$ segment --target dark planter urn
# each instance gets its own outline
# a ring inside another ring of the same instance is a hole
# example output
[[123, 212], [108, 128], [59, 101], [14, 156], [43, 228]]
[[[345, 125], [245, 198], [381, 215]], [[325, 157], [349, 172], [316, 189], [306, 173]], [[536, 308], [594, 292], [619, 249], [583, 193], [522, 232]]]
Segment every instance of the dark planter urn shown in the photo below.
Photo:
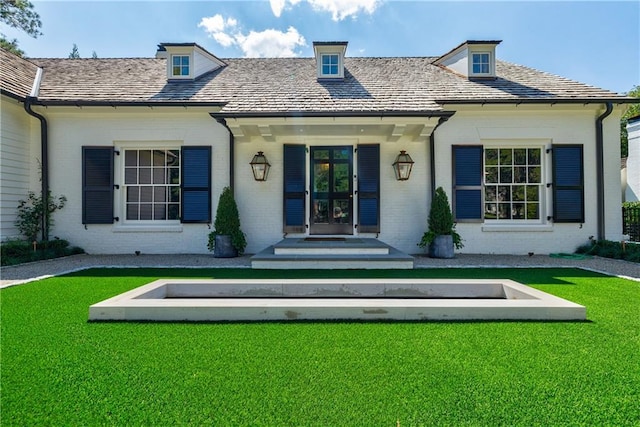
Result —
[[216, 235], [215, 237], [214, 258], [232, 258], [238, 256], [238, 252], [232, 243], [231, 236], [229, 235]]
[[429, 256], [433, 258], [442, 258], [447, 259], [454, 258], [454, 248], [453, 237], [450, 235], [438, 235], [435, 239], [429, 246]]

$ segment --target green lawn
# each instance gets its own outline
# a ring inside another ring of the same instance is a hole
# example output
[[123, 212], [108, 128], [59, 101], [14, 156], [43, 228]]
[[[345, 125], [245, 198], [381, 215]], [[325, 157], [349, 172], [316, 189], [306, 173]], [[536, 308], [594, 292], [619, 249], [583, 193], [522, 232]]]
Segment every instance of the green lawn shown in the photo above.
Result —
[[[1, 425], [150, 425], [388, 426], [439, 425], [542, 425], [640, 425], [640, 283], [573, 269], [483, 269], [380, 271], [268, 271], [213, 269], [162, 270], [158, 269], [95, 269], [1, 290]], [[589, 322], [426, 322], [392, 323], [388, 322], [162, 323], [88, 323], [87, 318], [89, 305], [161, 277], [418, 277], [511, 278], [586, 306]]]

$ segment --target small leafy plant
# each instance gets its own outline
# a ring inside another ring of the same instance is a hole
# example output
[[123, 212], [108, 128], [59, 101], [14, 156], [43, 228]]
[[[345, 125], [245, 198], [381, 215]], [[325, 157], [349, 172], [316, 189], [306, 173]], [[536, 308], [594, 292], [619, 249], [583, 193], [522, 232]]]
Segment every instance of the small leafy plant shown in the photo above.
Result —
[[442, 235], [451, 235], [456, 248], [460, 250], [463, 246], [462, 239], [455, 229], [455, 225], [452, 212], [449, 204], [447, 195], [442, 187], [438, 187], [434, 195], [431, 205], [428, 221], [428, 229], [424, 234], [421, 240], [418, 244], [418, 247], [425, 248], [431, 245], [437, 236]]
[[207, 247], [212, 252], [215, 248], [215, 235], [230, 235], [232, 244], [239, 254], [243, 254], [247, 244], [245, 235], [241, 230], [240, 220], [237, 205], [230, 187], [225, 187], [222, 192], [219, 200], [214, 223], [214, 230], [208, 236], [208, 243]]
[[[54, 212], [63, 208], [68, 200], [64, 195], [54, 197], [48, 191], [46, 203], [43, 199], [41, 195], [29, 190], [26, 200], [20, 200], [17, 209], [17, 217], [15, 224], [21, 234], [30, 241], [36, 241], [38, 235], [42, 229], [43, 224], [46, 224], [46, 230], [49, 230], [53, 224], [53, 218], [52, 216]], [[48, 236], [44, 236], [44, 240], [48, 240]]]

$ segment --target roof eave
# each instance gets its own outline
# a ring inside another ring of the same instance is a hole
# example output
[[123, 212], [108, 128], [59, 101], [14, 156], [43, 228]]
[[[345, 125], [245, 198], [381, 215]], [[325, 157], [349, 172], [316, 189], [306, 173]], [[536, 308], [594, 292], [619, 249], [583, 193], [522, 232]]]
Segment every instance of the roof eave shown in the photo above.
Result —
[[275, 112], [211, 112], [210, 115], [215, 118], [267, 118], [290, 117], [448, 117], [454, 116], [455, 112], [443, 110], [425, 111], [399, 111], [395, 110], [373, 111], [361, 111], [297, 111]]
[[130, 107], [214, 107], [221, 108], [225, 106], [227, 102], [196, 102], [174, 101], [102, 101], [80, 100], [50, 100], [36, 99], [33, 105], [52, 106], [72, 106], [81, 107], [85, 106], [90, 107]]
[[621, 98], [545, 98], [525, 99], [521, 98], [515, 99], [439, 99], [435, 100], [439, 105], [452, 104], [467, 104], [471, 105], [496, 104], [581, 104], [591, 104], [614, 103], [620, 104], [635, 103], [640, 103], [640, 98]]

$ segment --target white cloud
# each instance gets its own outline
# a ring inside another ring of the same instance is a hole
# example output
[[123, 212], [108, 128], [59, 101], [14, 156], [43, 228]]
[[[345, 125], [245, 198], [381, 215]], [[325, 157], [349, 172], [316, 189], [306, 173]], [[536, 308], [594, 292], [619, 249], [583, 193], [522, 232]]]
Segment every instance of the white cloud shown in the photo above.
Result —
[[[303, 36], [293, 27], [289, 27], [286, 33], [275, 29], [269, 29], [262, 31], [250, 31], [248, 35], [244, 35], [239, 27], [236, 19], [230, 17], [225, 19], [222, 15], [218, 14], [214, 16], [202, 18], [198, 26], [204, 28], [211, 38], [224, 47], [236, 46], [241, 49], [245, 57], [290, 57], [299, 56], [295, 48], [305, 46], [306, 42]], [[291, 2], [293, 0], [284, 0]]]
[[293, 6], [299, 3], [302, 0], [270, 0], [270, 5], [273, 13], [275, 17], [280, 17], [282, 12], [287, 6], [288, 3], [292, 6]]
[[307, 0], [315, 11], [331, 12], [333, 21], [340, 21], [348, 17], [356, 18], [359, 13], [364, 12], [369, 14], [373, 14], [382, 1], [380, 0]]
[[[383, 0], [306, 0], [312, 7], [316, 11], [331, 13], [333, 21], [341, 21], [348, 17], [356, 18], [359, 13], [364, 12], [372, 15]], [[282, 11], [301, 2], [303, 0], [270, 0], [270, 6], [275, 17], [281, 17]]]
[[229, 18], [225, 20], [223, 16], [219, 14], [209, 17], [202, 18], [201, 22], [198, 25], [198, 27], [203, 27], [208, 33], [213, 34], [225, 31], [225, 29], [233, 28], [237, 26], [237, 21], [233, 18]]
[[260, 32], [252, 31], [247, 36], [239, 35], [237, 39], [238, 44], [244, 53], [246, 57], [294, 57], [300, 55], [294, 50], [299, 46], [305, 46], [306, 42], [303, 36], [293, 27], [289, 27], [286, 33], [272, 29], [268, 29]]

